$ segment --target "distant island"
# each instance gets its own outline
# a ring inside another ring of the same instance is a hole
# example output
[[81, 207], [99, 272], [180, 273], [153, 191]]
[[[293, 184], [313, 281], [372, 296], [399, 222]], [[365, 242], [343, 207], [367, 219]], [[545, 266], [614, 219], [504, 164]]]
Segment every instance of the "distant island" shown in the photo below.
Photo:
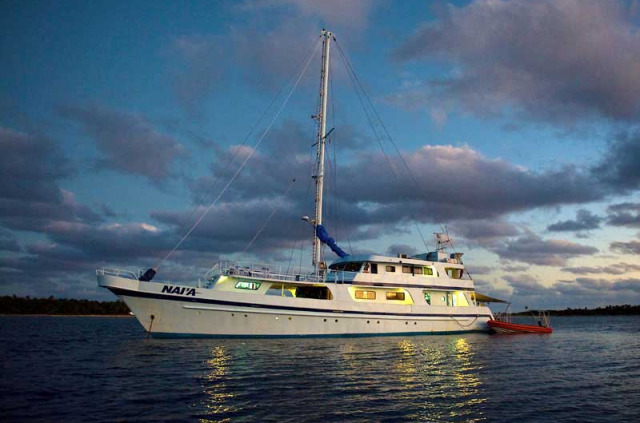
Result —
[[123, 301], [102, 301], [71, 299], [57, 299], [52, 296], [48, 298], [38, 298], [10, 296], [0, 296], [0, 314], [19, 315], [101, 315], [105, 316], [122, 315], [130, 315], [130, 310]]
[[[563, 310], [546, 310], [551, 316], [586, 316], [609, 315], [636, 315], [640, 314], [640, 305], [609, 305], [604, 307], [598, 307], [594, 309], [582, 308], [567, 308]], [[539, 310], [531, 310], [511, 314], [516, 315], [528, 315], [532, 313], [537, 314]]]

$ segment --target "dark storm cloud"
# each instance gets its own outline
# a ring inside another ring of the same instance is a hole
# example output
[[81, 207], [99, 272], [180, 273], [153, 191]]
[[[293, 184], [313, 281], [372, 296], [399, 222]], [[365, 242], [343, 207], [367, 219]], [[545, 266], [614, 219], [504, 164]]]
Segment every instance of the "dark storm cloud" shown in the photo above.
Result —
[[156, 183], [162, 182], [172, 175], [175, 162], [186, 154], [181, 144], [172, 137], [159, 132], [147, 119], [135, 114], [98, 107], [60, 107], [60, 114], [80, 124], [86, 134], [94, 140], [98, 151], [101, 155], [98, 160], [98, 166], [129, 174], [144, 176]]
[[536, 278], [528, 274], [521, 274], [517, 275], [509, 275], [502, 277], [514, 290], [515, 295], [529, 296], [536, 295], [544, 295], [549, 293], [551, 289], [539, 283]]
[[547, 230], [552, 232], [573, 231], [582, 231], [584, 230], [599, 229], [602, 218], [585, 209], [581, 209], [577, 211], [575, 219], [562, 221], [547, 226]]
[[580, 256], [593, 254], [599, 251], [597, 248], [574, 243], [563, 240], [546, 240], [533, 233], [530, 233], [523, 236], [505, 241], [490, 249], [497, 254], [503, 259], [544, 266], [563, 266], [569, 259]]
[[[356, 189], [360, 200], [385, 204], [398, 202], [420, 204], [416, 209], [417, 217], [426, 221], [450, 221], [454, 219], [480, 219], [499, 216], [506, 213], [546, 206], [587, 202], [600, 198], [604, 194], [590, 183], [590, 176], [573, 167], [565, 167], [549, 171], [535, 172], [517, 166], [504, 160], [491, 160], [468, 147], [438, 146], [425, 146], [404, 156], [415, 177], [419, 182], [417, 187], [406, 173], [396, 180], [383, 171], [389, 167], [381, 154], [363, 154], [341, 174]], [[403, 165], [397, 160], [393, 160], [396, 169], [403, 169]]]
[[96, 222], [101, 220], [101, 216], [88, 207], [77, 202], [71, 192], [63, 190], [59, 187], [59, 180], [73, 174], [71, 167], [55, 142], [45, 137], [22, 133], [0, 127], [0, 223], [8, 228], [32, 231], [41, 231], [50, 222], [56, 220]]
[[597, 116], [623, 121], [633, 121], [639, 117], [640, 93], [640, 35], [632, 5], [622, 1], [572, 0], [561, 1], [547, 0], [533, 2], [524, 0], [476, 0], [462, 7], [451, 5], [436, 9], [437, 20], [423, 25], [393, 53], [398, 60], [424, 59], [452, 65], [455, 69], [448, 77], [424, 82], [397, 96], [399, 101], [429, 102], [437, 100], [439, 104], [455, 104], [479, 115], [495, 114], [511, 108], [527, 117], [554, 122], [561, 120], [568, 121]]
[[636, 131], [621, 132], [616, 138], [611, 141], [604, 155], [600, 165], [593, 168], [592, 171], [594, 178], [620, 192], [640, 189], [640, 132]]
[[0, 227], [0, 251], [6, 251], [17, 252], [21, 250], [20, 246], [16, 238], [11, 231], [4, 229]]
[[521, 233], [517, 226], [511, 223], [498, 220], [480, 220], [476, 221], [473, 220], [469, 221], [460, 221], [454, 222], [448, 226], [452, 233], [460, 236], [468, 241], [474, 241], [480, 245], [489, 245], [505, 238], [515, 236]]
[[410, 256], [418, 254], [418, 250], [413, 246], [405, 244], [391, 244], [387, 249], [385, 253], [392, 256], [396, 256], [399, 254], [406, 254]]
[[621, 203], [612, 205], [607, 208], [608, 215], [607, 219], [607, 223], [611, 225], [617, 226], [640, 227], [640, 203]]
[[3, 199], [12, 200], [21, 200], [29, 198], [35, 201], [56, 202], [61, 200], [61, 192], [55, 180], [72, 175], [72, 171], [67, 160], [65, 159], [56, 143], [45, 137], [27, 134], [0, 127], [0, 195]]
[[634, 241], [624, 242], [612, 242], [610, 245], [610, 250], [624, 254], [640, 254], [640, 241]]
[[636, 264], [623, 263], [611, 264], [613, 265], [591, 267], [587, 266], [571, 267], [565, 267], [560, 270], [578, 275], [593, 274], [600, 274], [621, 275], [630, 272], [640, 271], [640, 265]]

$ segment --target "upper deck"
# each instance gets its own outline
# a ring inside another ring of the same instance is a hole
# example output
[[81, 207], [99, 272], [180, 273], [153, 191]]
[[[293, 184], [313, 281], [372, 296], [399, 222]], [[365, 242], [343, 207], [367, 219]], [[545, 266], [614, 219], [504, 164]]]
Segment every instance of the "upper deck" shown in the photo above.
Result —
[[369, 285], [414, 286], [437, 286], [445, 288], [455, 287], [465, 289], [473, 289], [473, 281], [464, 270], [464, 266], [460, 263], [459, 256], [438, 262], [430, 261], [415, 257], [397, 257], [377, 255], [354, 255], [335, 260], [326, 271], [318, 270], [252, 263], [246, 263], [226, 261], [217, 263], [209, 272], [207, 276], [211, 280], [219, 275], [241, 277], [254, 279], [301, 283], [343, 283]]

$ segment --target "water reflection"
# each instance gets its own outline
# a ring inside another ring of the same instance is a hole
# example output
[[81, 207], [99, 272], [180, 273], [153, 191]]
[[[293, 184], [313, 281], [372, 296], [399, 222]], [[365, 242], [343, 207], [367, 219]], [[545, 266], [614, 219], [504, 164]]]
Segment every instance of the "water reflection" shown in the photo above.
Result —
[[227, 422], [231, 419], [222, 417], [236, 408], [228, 402], [234, 398], [233, 393], [229, 392], [226, 385], [226, 380], [229, 363], [229, 356], [224, 345], [216, 346], [211, 349], [211, 358], [206, 361], [206, 365], [210, 371], [204, 376], [203, 389], [205, 395], [204, 406], [204, 414], [208, 417], [199, 420], [202, 422]]
[[464, 421], [475, 422], [485, 420], [482, 411], [478, 406], [486, 400], [482, 395], [479, 374], [480, 367], [474, 363], [472, 348], [466, 338], [417, 338], [415, 339], [404, 339], [398, 342], [397, 347], [400, 353], [396, 365], [397, 379], [402, 389], [397, 396], [399, 401], [412, 401], [414, 410], [409, 415], [411, 420], [430, 421]]

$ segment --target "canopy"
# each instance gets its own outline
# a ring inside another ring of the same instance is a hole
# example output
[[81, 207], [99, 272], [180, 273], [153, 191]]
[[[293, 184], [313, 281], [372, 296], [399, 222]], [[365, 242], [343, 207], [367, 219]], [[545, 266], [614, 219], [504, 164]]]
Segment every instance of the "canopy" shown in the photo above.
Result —
[[477, 302], [490, 303], [488, 302], [499, 303], [509, 303], [506, 301], [502, 300], [488, 296], [475, 292], [474, 294]]

